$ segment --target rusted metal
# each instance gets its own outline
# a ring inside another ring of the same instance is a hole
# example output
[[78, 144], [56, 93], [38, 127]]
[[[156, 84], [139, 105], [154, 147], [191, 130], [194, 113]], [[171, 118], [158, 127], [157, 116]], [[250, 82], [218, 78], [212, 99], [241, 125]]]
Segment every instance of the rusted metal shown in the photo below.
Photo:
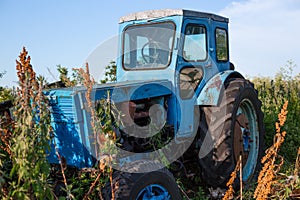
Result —
[[219, 92], [221, 89], [221, 85], [222, 87], [223, 82], [220, 77], [221, 76], [216, 76], [218, 77], [214, 77], [212, 81], [214, 83], [210, 85], [208, 85], [210, 86], [206, 88], [205, 92], [208, 92], [209, 89], [216, 88]]
[[240, 127], [249, 129], [248, 124], [249, 126], [249, 121], [245, 115], [243, 114], [241, 114], [237, 116], [236, 120], [238, 123]]
[[217, 74], [209, 80], [203, 88], [198, 97], [197, 98], [196, 104], [198, 105], [209, 106], [217, 106], [219, 102], [220, 95], [222, 91], [222, 88], [227, 78], [231, 76], [233, 74], [235, 74], [235, 76], [242, 76], [234, 71], [230, 70], [226, 70]]
[[251, 142], [250, 135], [249, 126], [248, 128], [249, 122], [249, 121], [245, 115], [244, 114], [240, 114], [236, 117], [236, 121], [234, 129], [234, 133], [233, 146], [235, 159], [236, 161], [239, 160], [239, 156], [242, 155], [242, 164], [243, 166], [246, 164], [248, 157], [249, 153], [248, 148], [249, 142]]

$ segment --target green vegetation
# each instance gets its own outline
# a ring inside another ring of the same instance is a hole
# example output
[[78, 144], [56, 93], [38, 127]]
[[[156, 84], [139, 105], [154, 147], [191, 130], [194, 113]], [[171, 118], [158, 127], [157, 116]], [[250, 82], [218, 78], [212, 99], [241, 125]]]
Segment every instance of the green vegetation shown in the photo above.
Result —
[[103, 79], [100, 81], [101, 83], [114, 82], [116, 81], [116, 69], [117, 67], [115, 61], [111, 61], [109, 64], [109, 65], [106, 66], [105, 71], [105, 75], [104, 79]]
[[81, 84], [82, 82], [83, 81], [81, 76], [79, 75], [77, 70], [73, 69], [72, 70], [72, 74], [73, 75], [69, 76], [69, 72], [67, 67], [64, 67], [60, 65], [57, 65], [57, 70], [59, 73], [59, 81], [58, 83], [63, 87], [72, 87], [78, 85], [76, 84]]
[[266, 146], [269, 147], [273, 142], [273, 137], [276, 131], [274, 125], [278, 117], [277, 116], [280, 111], [281, 107], [285, 101], [289, 101], [288, 110], [289, 112], [287, 118], [284, 129], [289, 133], [286, 136], [285, 141], [282, 146], [280, 152], [281, 155], [284, 156], [286, 164], [289, 165], [295, 161], [297, 154], [295, 153], [300, 145], [300, 134], [299, 136], [300, 128], [299, 124], [300, 120], [300, 74], [296, 75], [293, 74], [294, 69], [296, 66], [292, 61], [288, 61], [287, 65], [278, 72], [274, 78], [266, 77], [256, 77], [252, 79], [252, 81], [257, 89], [259, 93], [260, 100], [262, 101], [262, 108], [265, 115], [266, 141]]
[[[7, 88], [3, 87], [0, 86], [0, 102], [6, 101], [8, 100], [12, 100], [13, 98], [12, 93], [12, 89]], [[0, 79], [4, 77], [6, 73], [6, 71], [2, 71], [4, 72], [0, 72]]]
[[2, 87], [0, 85], [0, 102], [11, 100], [13, 99], [12, 90], [13, 89]]

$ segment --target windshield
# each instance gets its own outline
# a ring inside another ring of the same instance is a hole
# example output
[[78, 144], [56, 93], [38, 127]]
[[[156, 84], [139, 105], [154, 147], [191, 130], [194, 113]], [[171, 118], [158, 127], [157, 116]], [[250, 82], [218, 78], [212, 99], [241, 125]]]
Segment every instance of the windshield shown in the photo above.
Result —
[[155, 69], [164, 68], [168, 66], [170, 62], [171, 56], [171, 52], [173, 45], [174, 41], [175, 29], [175, 24], [171, 22], [165, 22], [163, 23], [157, 23], [131, 26], [126, 29], [123, 35], [123, 55], [122, 59], [123, 67], [128, 70], [151, 69]]

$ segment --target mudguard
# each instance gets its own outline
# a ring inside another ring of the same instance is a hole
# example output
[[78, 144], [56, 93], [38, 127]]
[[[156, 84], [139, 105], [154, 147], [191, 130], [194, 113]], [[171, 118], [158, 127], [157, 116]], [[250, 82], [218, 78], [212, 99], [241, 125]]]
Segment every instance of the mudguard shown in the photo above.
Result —
[[220, 94], [222, 87], [227, 79], [230, 78], [243, 78], [243, 77], [239, 72], [231, 70], [227, 70], [217, 74], [210, 79], [203, 88], [196, 100], [196, 105], [211, 106], [217, 106], [219, 101]]

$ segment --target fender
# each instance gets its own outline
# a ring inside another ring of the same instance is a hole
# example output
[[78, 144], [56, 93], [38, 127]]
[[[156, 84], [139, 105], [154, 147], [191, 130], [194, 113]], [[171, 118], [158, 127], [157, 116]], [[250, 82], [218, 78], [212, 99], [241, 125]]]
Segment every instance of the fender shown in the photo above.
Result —
[[231, 70], [228, 70], [221, 72], [212, 77], [206, 84], [201, 91], [196, 100], [196, 105], [211, 106], [217, 106], [219, 101], [219, 97], [220, 95], [221, 89], [225, 82], [228, 78], [244, 78], [239, 72]]

